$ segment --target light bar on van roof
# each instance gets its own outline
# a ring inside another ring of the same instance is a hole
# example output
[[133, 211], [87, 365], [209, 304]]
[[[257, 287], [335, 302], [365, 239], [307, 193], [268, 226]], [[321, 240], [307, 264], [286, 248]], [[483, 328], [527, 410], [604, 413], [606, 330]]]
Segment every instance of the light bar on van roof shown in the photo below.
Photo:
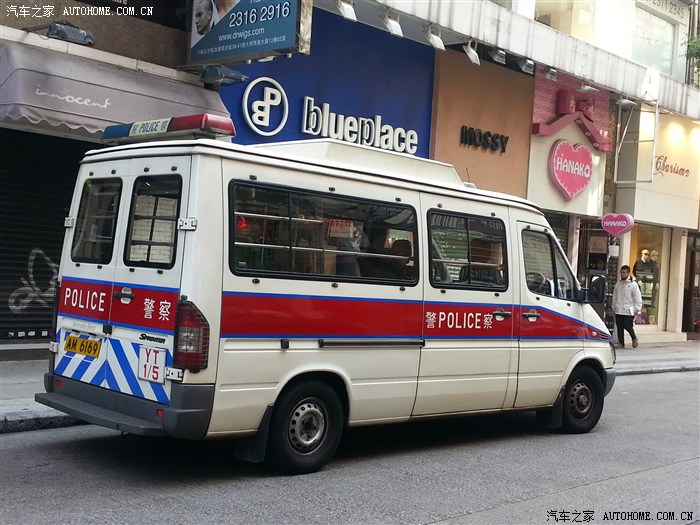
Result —
[[152, 120], [109, 126], [103, 132], [102, 141], [111, 144], [115, 144], [145, 140], [155, 140], [168, 139], [177, 136], [185, 136], [214, 138], [218, 136], [235, 136], [235, 130], [232, 120], [227, 117], [204, 113], [195, 115]]

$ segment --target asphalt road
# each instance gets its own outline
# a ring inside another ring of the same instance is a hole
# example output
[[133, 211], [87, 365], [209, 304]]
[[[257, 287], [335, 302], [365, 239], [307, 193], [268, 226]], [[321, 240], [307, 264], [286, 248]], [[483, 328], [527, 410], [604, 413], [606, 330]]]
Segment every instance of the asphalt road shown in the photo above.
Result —
[[700, 524], [700, 372], [621, 376], [607, 400], [601, 423], [587, 435], [556, 435], [538, 430], [531, 414], [479, 417], [349, 430], [335, 459], [319, 473], [286, 478], [259, 466], [232, 460], [230, 441], [192, 442], [124, 436], [112, 431], [89, 425], [59, 429], [0, 435], [0, 524], [114, 523], [303, 524], [389, 523], [452, 524], [475, 523], [642, 523], [647, 516], [651, 522]]

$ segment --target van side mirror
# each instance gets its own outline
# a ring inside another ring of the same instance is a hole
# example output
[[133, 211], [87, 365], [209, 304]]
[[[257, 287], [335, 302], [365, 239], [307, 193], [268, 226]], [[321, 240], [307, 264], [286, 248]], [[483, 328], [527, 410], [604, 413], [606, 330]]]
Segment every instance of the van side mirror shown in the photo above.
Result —
[[607, 281], [604, 275], [593, 275], [591, 277], [588, 294], [588, 299], [590, 303], [595, 304], [601, 304], [605, 302], [607, 285]]

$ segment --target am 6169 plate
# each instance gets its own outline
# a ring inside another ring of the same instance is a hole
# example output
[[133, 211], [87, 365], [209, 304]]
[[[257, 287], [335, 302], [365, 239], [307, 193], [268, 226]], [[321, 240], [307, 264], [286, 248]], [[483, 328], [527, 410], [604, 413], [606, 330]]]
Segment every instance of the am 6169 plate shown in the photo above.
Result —
[[87, 339], [74, 336], [67, 336], [64, 345], [65, 351], [81, 354], [95, 358], [99, 357], [101, 346], [101, 342], [97, 340]]

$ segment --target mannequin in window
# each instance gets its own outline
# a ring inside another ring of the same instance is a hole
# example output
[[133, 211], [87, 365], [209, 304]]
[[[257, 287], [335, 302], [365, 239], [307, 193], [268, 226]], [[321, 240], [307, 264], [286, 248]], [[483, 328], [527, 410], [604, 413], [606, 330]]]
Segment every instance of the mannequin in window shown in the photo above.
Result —
[[641, 257], [634, 265], [632, 269], [632, 273], [637, 280], [641, 280], [643, 276], [645, 278], [647, 276], [654, 276], [655, 274], [656, 262], [651, 259], [650, 255], [650, 251], [647, 249], [643, 249], [641, 253]]

